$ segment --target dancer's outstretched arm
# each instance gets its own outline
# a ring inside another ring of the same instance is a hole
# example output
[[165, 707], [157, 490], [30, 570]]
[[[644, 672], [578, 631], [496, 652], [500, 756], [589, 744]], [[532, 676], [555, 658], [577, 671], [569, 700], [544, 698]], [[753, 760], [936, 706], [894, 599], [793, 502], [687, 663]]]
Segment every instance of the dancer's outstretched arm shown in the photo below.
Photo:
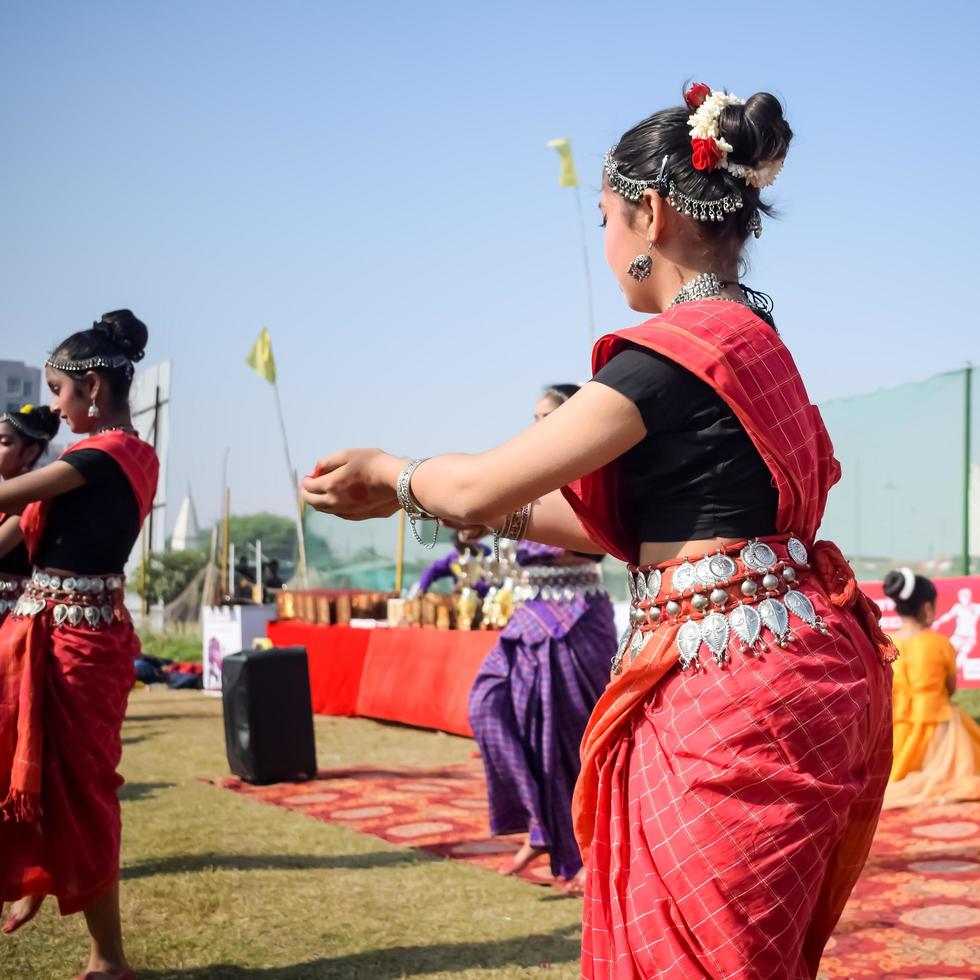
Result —
[[[532, 538], [582, 551], [592, 547], [567, 503], [549, 495], [555, 490], [611, 462], [642, 440], [647, 432], [638, 409], [627, 397], [599, 383], [589, 383], [549, 416], [497, 448], [476, 455], [450, 454], [428, 459], [412, 476], [412, 493], [427, 511], [451, 522], [467, 525], [491, 525], [501, 516], [531, 501], [546, 501], [532, 520]], [[407, 460], [376, 449], [349, 449], [324, 458], [302, 485], [303, 499], [317, 510], [352, 520], [388, 516], [398, 511], [395, 484]]]
[[51, 463], [40, 469], [0, 482], [0, 513], [9, 514], [19, 514], [31, 502], [53, 498], [85, 484], [85, 477], [73, 466], [61, 460]]

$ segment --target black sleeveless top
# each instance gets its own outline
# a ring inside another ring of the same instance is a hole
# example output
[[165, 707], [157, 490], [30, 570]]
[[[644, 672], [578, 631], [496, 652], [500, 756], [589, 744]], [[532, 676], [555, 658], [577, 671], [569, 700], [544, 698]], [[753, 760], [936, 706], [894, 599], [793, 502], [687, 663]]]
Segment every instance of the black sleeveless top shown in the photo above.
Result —
[[115, 460], [108, 454], [98, 449], [80, 449], [63, 455], [60, 460], [74, 466], [87, 481], [84, 485], [51, 500], [35, 564], [41, 568], [54, 568], [89, 575], [122, 572], [139, 533], [141, 524], [137, 498], [129, 481]]
[[655, 543], [715, 538], [747, 538], [775, 533], [778, 496], [772, 476], [744, 428], [717, 392], [709, 385], [667, 357], [642, 346], [631, 345], [612, 357], [593, 379], [621, 393], [637, 406], [647, 430], [645, 438], [616, 461], [626, 528], [636, 540]]
[[[20, 541], [16, 546], [4, 555], [0, 556], [0, 574], [12, 577], [27, 577], [31, 571], [31, 564], [26, 545]], [[0, 525], [6, 525], [7, 521], [19, 521], [19, 516], [11, 516], [0, 521]]]

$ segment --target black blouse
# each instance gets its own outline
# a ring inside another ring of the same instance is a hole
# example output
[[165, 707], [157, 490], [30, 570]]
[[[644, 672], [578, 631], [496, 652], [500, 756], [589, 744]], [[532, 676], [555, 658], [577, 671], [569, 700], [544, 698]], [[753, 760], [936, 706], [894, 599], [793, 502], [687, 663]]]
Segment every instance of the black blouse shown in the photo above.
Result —
[[[0, 557], [0, 574], [16, 577], [27, 577], [31, 571], [31, 565], [26, 545], [20, 541], [15, 547]], [[12, 516], [1, 522], [5, 525], [9, 521], [19, 522], [19, 516]]]
[[36, 566], [92, 575], [122, 572], [140, 530], [140, 516], [136, 496], [129, 481], [113, 458], [100, 449], [80, 449], [64, 455], [61, 459], [76, 468], [86, 481], [84, 485], [52, 499], [47, 515], [36, 562]]
[[774, 533], [778, 495], [770, 472], [732, 410], [712, 387], [667, 357], [643, 347], [631, 345], [612, 358], [592, 379], [629, 397], [641, 413], [647, 432], [645, 438], [616, 461], [626, 529], [638, 542], [667, 542], [706, 539], [717, 537], [746, 538]]

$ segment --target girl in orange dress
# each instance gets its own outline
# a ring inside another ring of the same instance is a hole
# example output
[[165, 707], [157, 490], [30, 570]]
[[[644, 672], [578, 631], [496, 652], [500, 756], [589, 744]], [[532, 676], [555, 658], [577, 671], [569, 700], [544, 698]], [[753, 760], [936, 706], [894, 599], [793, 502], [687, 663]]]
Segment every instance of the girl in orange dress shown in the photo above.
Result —
[[931, 629], [936, 613], [936, 588], [930, 580], [905, 568], [890, 572], [884, 582], [885, 593], [894, 600], [903, 625], [892, 637], [902, 656], [894, 663], [893, 695], [894, 757], [884, 804], [886, 808], [980, 798], [980, 726], [949, 700], [956, 687], [956, 652], [947, 637]]

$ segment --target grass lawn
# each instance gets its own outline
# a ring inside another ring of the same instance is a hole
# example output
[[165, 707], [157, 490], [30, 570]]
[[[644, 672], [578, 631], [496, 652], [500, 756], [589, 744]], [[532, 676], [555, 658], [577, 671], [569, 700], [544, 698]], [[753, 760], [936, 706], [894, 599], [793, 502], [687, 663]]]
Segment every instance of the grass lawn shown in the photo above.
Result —
[[[503, 878], [460, 862], [438, 859], [201, 783], [196, 777], [227, 775], [220, 702], [193, 692], [138, 689], [132, 693], [124, 735], [122, 902], [128, 953], [141, 978], [217, 980], [224, 978], [387, 980], [398, 978], [577, 977], [581, 904], [549, 889]], [[321, 767], [388, 764], [423, 765], [465, 762], [473, 748], [471, 740], [395, 727], [364, 720], [316, 718], [318, 760]], [[61, 918], [50, 900], [34, 922], [13, 938], [0, 937], [0, 977], [63, 980], [74, 977], [86, 963], [86, 935], [82, 917]]]

